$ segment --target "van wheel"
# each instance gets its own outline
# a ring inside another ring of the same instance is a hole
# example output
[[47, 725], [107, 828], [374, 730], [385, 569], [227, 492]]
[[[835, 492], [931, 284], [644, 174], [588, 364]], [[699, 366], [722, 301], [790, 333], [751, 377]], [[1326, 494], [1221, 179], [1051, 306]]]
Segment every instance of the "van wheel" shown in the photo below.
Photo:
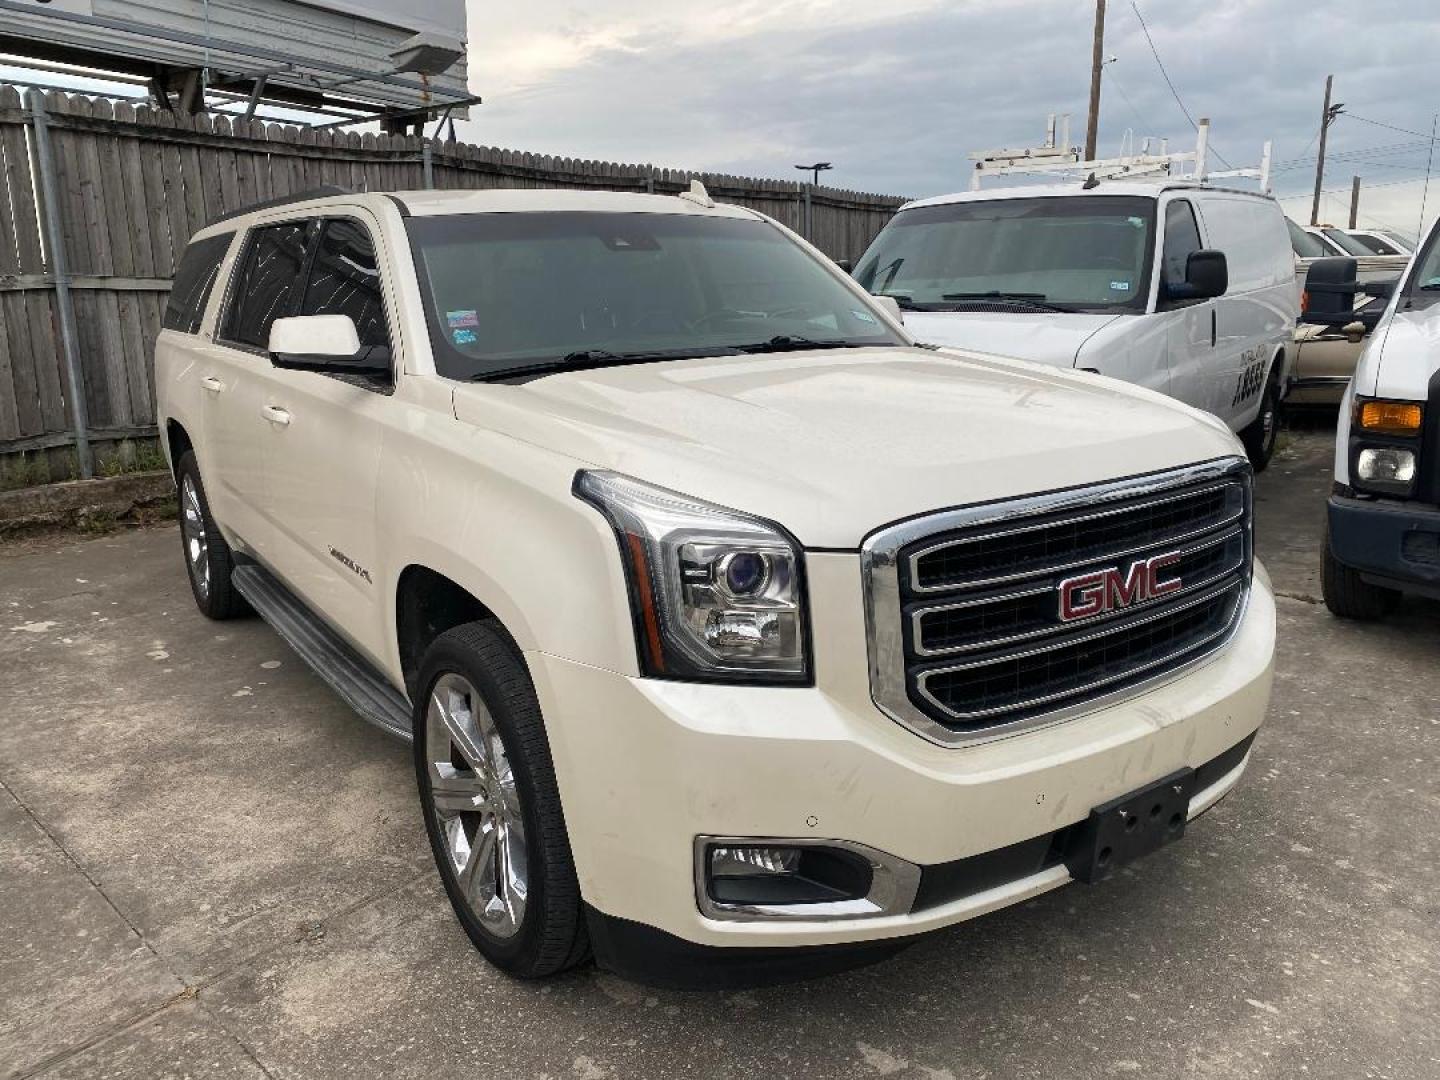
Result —
[[1393, 613], [1400, 603], [1401, 593], [1397, 590], [1374, 585], [1364, 581], [1359, 572], [1339, 561], [1332, 552], [1327, 528], [1323, 545], [1322, 578], [1322, 592], [1327, 608], [1337, 617], [1361, 621], [1374, 621]]
[[1259, 411], [1254, 421], [1240, 432], [1240, 437], [1255, 472], [1262, 472], [1271, 461], [1277, 444], [1281, 421], [1281, 409], [1278, 382], [1274, 377], [1268, 379], [1263, 392]]
[[541, 711], [524, 664], [494, 623], [476, 622], [456, 627], [439, 636], [426, 652], [421, 664], [414, 718], [414, 759], [425, 824], [440, 876], [457, 917], [473, 944], [491, 963], [513, 975], [529, 978], [547, 976], [579, 964], [590, 951], [578, 884]]
[[178, 463], [179, 513], [183, 553], [189, 581], [197, 607], [206, 616], [215, 620], [226, 620], [251, 613], [251, 607], [233, 587], [231, 577], [234, 566], [231, 552], [212, 517], [193, 451], [185, 451]]

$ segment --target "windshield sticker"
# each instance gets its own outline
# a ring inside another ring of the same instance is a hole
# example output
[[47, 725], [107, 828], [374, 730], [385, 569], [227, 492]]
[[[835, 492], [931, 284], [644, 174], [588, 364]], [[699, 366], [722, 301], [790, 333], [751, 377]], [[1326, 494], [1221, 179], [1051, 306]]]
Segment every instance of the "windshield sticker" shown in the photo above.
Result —
[[1131, 282], [1122, 280], [1115, 280], [1110, 282], [1109, 286], [1112, 291], [1121, 292], [1128, 292], [1131, 288]]
[[452, 330], [452, 337], [453, 341], [456, 345], [473, 344], [478, 340], [474, 330], [461, 328]]
[[873, 324], [877, 321], [872, 315], [867, 312], [859, 310], [852, 310], [851, 314], [857, 319], [864, 322]]
[[478, 318], [476, 309], [464, 309], [445, 312], [449, 328], [478, 327]]

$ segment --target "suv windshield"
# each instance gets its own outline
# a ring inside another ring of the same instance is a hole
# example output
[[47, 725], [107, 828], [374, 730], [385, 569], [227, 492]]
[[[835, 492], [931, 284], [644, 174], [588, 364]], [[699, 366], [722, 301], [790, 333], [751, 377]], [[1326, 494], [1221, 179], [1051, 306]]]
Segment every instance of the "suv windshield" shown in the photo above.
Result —
[[837, 275], [770, 224], [756, 220], [681, 214], [581, 212], [473, 214], [407, 218], [439, 374], [458, 379], [521, 377], [560, 369], [707, 355], [904, 344]]
[[1140, 197], [1111, 195], [1022, 198], [970, 201], [916, 208], [898, 213], [876, 239], [859, 264], [856, 279], [871, 293], [894, 296], [904, 306], [940, 310], [980, 303], [1025, 310], [1109, 311], [1146, 308], [1153, 248], [1154, 200]]

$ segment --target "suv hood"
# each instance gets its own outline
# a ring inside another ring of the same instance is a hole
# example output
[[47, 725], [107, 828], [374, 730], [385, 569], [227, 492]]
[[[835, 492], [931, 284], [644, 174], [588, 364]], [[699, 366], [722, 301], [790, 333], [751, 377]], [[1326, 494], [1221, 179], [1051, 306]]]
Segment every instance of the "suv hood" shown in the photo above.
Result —
[[1122, 316], [1117, 314], [1071, 313], [967, 312], [906, 311], [905, 327], [917, 340], [958, 348], [1015, 357], [1062, 367], [1073, 367], [1081, 347], [1092, 335]]
[[1240, 452], [1238, 444], [1219, 421], [1148, 391], [1093, 376], [992, 357], [905, 348], [877, 348], [683, 360], [563, 373], [516, 385], [468, 384], [454, 388], [455, 416], [550, 451], [784, 524], [806, 547], [853, 549], [877, 527], [926, 512], [1139, 474]]
[[1430, 304], [1420, 309], [1393, 310], [1373, 336], [1366, 350], [1366, 358], [1374, 356], [1375, 363], [1362, 363], [1356, 377], [1356, 391], [1366, 396], [1414, 399], [1426, 397], [1431, 377], [1440, 367], [1440, 304]]

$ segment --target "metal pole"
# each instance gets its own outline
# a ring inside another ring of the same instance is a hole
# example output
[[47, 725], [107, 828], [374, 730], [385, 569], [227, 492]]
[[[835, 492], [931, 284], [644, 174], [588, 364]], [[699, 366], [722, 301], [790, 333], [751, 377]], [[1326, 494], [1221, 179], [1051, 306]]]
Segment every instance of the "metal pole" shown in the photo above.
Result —
[[1357, 228], [1358, 207], [1360, 194], [1361, 176], [1353, 176], [1348, 228], [1353, 230]]
[[43, 94], [36, 90], [30, 90], [28, 96], [34, 131], [35, 149], [48, 245], [49, 265], [55, 288], [66, 379], [66, 386], [81, 478], [89, 480], [94, 477], [94, 461], [88, 433], [88, 422], [75, 319], [59, 204], [52, 148], [49, 140], [48, 121]]
[[1318, 223], [1322, 188], [1328, 126], [1331, 120], [1331, 112], [1330, 107], [1333, 79], [1333, 75], [1328, 75], [1326, 80], [1320, 132], [1318, 138], [1318, 151], [1310, 225], [1315, 227]]
[[430, 139], [422, 139], [422, 160], [423, 182], [424, 189], [429, 190], [434, 189], [432, 150]]
[[1092, 69], [1084, 161], [1096, 160], [1099, 109], [1100, 103], [1101, 76], [1103, 64], [1103, 46], [1106, 0], [1096, 0], [1092, 55]]
[[1440, 112], [1432, 116], [1432, 130], [1427, 159], [1427, 167], [1420, 211], [1420, 217], [1417, 235], [1422, 242], [1425, 235], [1425, 213], [1428, 200], [1428, 190], [1430, 183], [1436, 138], [1437, 124], [1440, 124]]
[[1199, 121], [1197, 127], [1197, 140], [1195, 156], [1195, 179], [1204, 182], [1207, 172], [1208, 142], [1210, 123], [1208, 118], [1202, 117]]

